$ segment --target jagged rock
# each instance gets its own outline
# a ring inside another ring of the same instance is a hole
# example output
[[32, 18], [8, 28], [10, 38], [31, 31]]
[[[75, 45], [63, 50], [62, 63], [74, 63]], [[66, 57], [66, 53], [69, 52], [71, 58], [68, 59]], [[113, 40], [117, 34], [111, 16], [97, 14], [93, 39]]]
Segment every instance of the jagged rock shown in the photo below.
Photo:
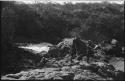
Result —
[[71, 68], [72, 67], [66, 66], [65, 66], [61, 68], [62, 71], [66, 71], [70, 72]]
[[87, 56], [85, 55], [89, 56], [89, 53], [87, 53], [87, 47], [88, 49], [87, 44], [88, 43], [78, 38], [66, 38], [68, 39], [63, 39], [63, 41], [58, 44], [57, 47], [61, 49], [60, 52], [61, 50], [61, 55], [65, 56], [70, 53], [72, 57], [72, 59], [75, 58], [79, 60], [81, 60], [83, 56]]
[[88, 69], [93, 70], [93, 68], [90, 64], [85, 61], [81, 61], [79, 64], [81, 67], [81, 69]]
[[58, 43], [57, 46], [62, 49], [65, 47], [70, 46], [74, 43], [73, 42], [74, 38], [66, 38], [61, 41], [63, 42]]
[[58, 71], [57, 72], [61, 69], [57, 68], [44, 68], [42, 69], [38, 69], [27, 71], [23, 71], [19, 73], [15, 74], [9, 74], [1, 78], [1, 79], [6, 80], [4, 79], [8, 80], [14, 78], [12, 79], [26, 80], [36, 80], [37, 78], [41, 79], [39, 78], [44, 78], [45, 76], [46, 75], [50, 73]]
[[2, 75], [1, 80], [19, 80], [14, 78], [4, 76], [3, 77]]
[[60, 49], [59, 48], [55, 46], [51, 46], [48, 52], [48, 56], [51, 57], [56, 58], [60, 57]]
[[62, 80], [64, 79], [58, 76], [56, 77], [54, 77], [53, 80]]
[[82, 67], [79, 65], [75, 65], [71, 67], [71, 72], [75, 73], [73, 74], [78, 74], [82, 72], [84, 70], [80, 68]]
[[47, 51], [43, 51], [37, 54], [38, 55], [41, 57], [45, 56], [45, 54], [46, 56], [48, 52]]
[[54, 72], [51, 72], [45, 75], [44, 78], [45, 80], [49, 80], [53, 79], [53, 78], [58, 76], [58, 72], [56, 71], [52, 71]]
[[90, 66], [90, 64], [88, 62], [84, 61], [80, 61], [80, 63], [78, 64], [86, 66]]
[[96, 71], [97, 69], [97, 74], [98, 74], [104, 77], [113, 77], [114, 75], [113, 74], [115, 70], [115, 69], [112, 65], [102, 62], [95, 62], [91, 64], [93, 65], [92, 66], [95, 68], [97, 68]]
[[70, 60], [63, 59], [59, 61], [57, 61], [58, 65], [62, 67], [65, 66], [71, 66], [73, 63], [72, 64]]
[[107, 80], [102, 77], [96, 74], [91, 72], [92, 71], [87, 70], [83, 70], [85, 71], [79, 74], [75, 75], [74, 80], [86, 80], [84, 81], [89, 80], [93, 81], [98, 80]]
[[71, 53], [71, 46], [72, 48], [74, 38], [66, 38], [61, 41], [63, 42], [59, 42], [57, 45], [58, 48], [60, 48], [61, 56], [63, 57], [67, 55], [69, 53]]
[[109, 69], [110, 70], [115, 70], [115, 67], [114, 69], [113, 65], [107, 63], [101, 62], [93, 62], [92, 65], [96, 65], [97, 67], [104, 68], [107, 70]]
[[74, 69], [81, 69], [81, 66], [79, 65], [75, 65], [70, 68]]
[[70, 73], [62, 72], [64, 71], [60, 72], [55, 71], [51, 73], [50, 73], [44, 77], [47, 78], [44, 80], [48, 79], [47, 80], [53, 79], [51, 80], [55, 80], [56, 77], [58, 77], [62, 79], [66, 79], [67, 80], [71, 78], [71, 74]]
[[74, 63], [75, 64], [79, 64], [81, 62], [75, 59], [72, 59]]
[[50, 73], [46, 75], [45, 74], [44, 80], [58, 80], [56, 79], [61, 80], [66, 79], [69, 80], [67, 79], [72, 77], [70, 77], [71, 75], [70, 74], [62, 71], [58, 72], [60, 71], [54, 71]]
[[[100, 62], [94, 62], [90, 64], [87, 64], [89, 63], [82, 61], [84, 62], [79, 62], [81, 63], [80, 65], [64, 66], [61, 68], [47, 68], [37, 69], [25, 71], [21, 71], [20, 73], [13, 74], [9, 74], [5, 76], [4, 76], [0, 79], [5, 80], [92, 80], [90, 81], [99, 80], [119, 80], [118, 78], [122, 79], [123, 81], [123, 77], [124, 73], [120, 71], [115, 70], [112, 66], [106, 63]], [[92, 71], [94, 70], [96, 69], [96, 71]], [[85, 67], [87, 68], [84, 68]]]
[[76, 59], [81, 60], [83, 56], [84, 56], [88, 55], [87, 50], [87, 44], [80, 39], [79, 38], [75, 38], [73, 41], [72, 50], [72, 54], [73, 58], [78, 58]]
[[[38, 64], [39, 67], [36, 68], [42, 68], [40, 69], [35, 69], [31, 68], [31, 70], [26, 71], [22, 71], [18, 73], [14, 74], [9, 74], [5, 76], [1, 76], [3, 77], [0, 79], [7, 80], [94, 80], [119, 80], [120, 77], [120, 80], [123, 80], [123, 77], [124, 73], [120, 71], [117, 71], [113, 66], [109, 64], [99, 60], [101, 62], [95, 62], [98, 60], [87, 62], [85, 58], [86, 54], [79, 57], [83, 58], [81, 59], [72, 58], [73, 55], [70, 53], [65, 53], [64, 57], [60, 56], [63, 53], [60, 50], [64, 51], [65, 46], [64, 44], [64, 48], [63, 45], [59, 48], [55, 46], [51, 46], [49, 52], [42, 52], [40, 57], [38, 57], [42, 60], [38, 60], [37, 59], [38, 58], [34, 57], [27, 56], [31, 58], [25, 58], [25, 55], [23, 60], [22, 58], [22, 63], [24, 64], [18, 64], [27, 67], [28, 70], [29, 68], [29, 66], [36, 66]], [[98, 52], [100, 54], [98, 55], [97, 56], [101, 59], [102, 59], [104, 55]], [[69, 48], [73, 48], [73, 47], [70, 40], [69, 47]], [[78, 50], [77, 51], [81, 51], [82, 47], [80, 50], [78, 49], [81, 47], [77, 46], [78, 48], [77, 48]], [[81, 43], [78, 42], [79, 44], [74, 43], [77, 45], [80, 45]], [[32, 60], [33, 59], [37, 60], [37, 61], [36, 62]], [[78, 55], [78, 57], [80, 53], [79, 53], [75, 55]], [[74, 50], [70, 50], [71, 51], [73, 51]], [[92, 59], [94, 58], [92, 57], [91, 57]], [[82, 40], [81, 42], [83, 43]], [[67, 50], [68, 51], [69, 51], [69, 49]], [[35, 55], [38, 56], [40, 55]], [[96, 55], [95, 53], [95, 57]], [[85, 47], [86, 49], [86, 46]], [[62, 58], [59, 58], [60, 57]]]
[[65, 80], [73, 80], [74, 74], [70, 72], [63, 72], [61, 77]]
[[60, 67], [56, 58], [51, 58], [46, 61], [48, 61], [45, 65], [45, 67], [51, 67], [55, 68], [58, 67], [56, 68]]

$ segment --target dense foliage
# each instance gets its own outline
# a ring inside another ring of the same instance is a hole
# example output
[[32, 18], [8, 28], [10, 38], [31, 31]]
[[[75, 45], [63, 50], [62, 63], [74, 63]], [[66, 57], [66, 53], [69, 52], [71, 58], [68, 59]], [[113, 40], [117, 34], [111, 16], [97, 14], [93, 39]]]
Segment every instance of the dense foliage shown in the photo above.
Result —
[[66, 3], [65, 5], [55, 4], [47, 3], [49, 4], [44, 4], [40, 3], [36, 4], [17, 4], [13, 2], [6, 2], [1, 5], [3, 5], [2, 10], [2, 22], [3, 36], [7, 37], [8, 35], [11, 40], [13, 37], [13, 41], [20, 42], [39, 42], [44, 41], [54, 43], [56, 43], [62, 39], [62, 38], [74, 36], [78, 36], [84, 39], [90, 39], [94, 41], [98, 41], [116, 39], [122, 43], [123, 43], [124, 23], [124, 5], [122, 4], [110, 4], [105, 2], [100, 4], [97, 3], [93, 4], [86, 4], [82, 3], [76, 4]]

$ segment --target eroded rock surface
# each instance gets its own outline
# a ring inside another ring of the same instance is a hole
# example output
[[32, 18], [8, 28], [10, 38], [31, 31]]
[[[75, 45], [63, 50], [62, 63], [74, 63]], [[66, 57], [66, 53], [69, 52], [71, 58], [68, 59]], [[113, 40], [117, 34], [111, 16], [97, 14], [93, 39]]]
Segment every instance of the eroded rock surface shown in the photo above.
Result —
[[[120, 73], [122, 77], [123, 73], [124, 74], [123, 72], [116, 70], [115, 69], [112, 65], [106, 63], [100, 62], [96, 62], [88, 63], [84, 61], [80, 61], [75, 64], [75, 62], [69, 62], [68, 61], [69, 65], [63, 65], [59, 67], [49, 67], [51, 68], [45, 67], [44, 67], [40, 69], [33, 69], [26, 71], [22, 71], [18, 73], [14, 74], [8, 74], [4, 76], [2, 76], [1, 80], [93, 80], [91, 81], [98, 80], [113, 80], [117, 77], [121, 77], [119, 75]], [[55, 63], [58, 63], [57, 65], [59, 66], [60, 61], [61, 62], [64, 62], [61, 60], [59, 61], [55, 61]]]
[[[25, 68], [23, 69], [19, 73], [7, 74], [1, 77], [2, 80], [89, 80], [93, 81], [98, 80], [100, 81], [105, 80], [124, 80], [124, 71], [122, 71], [119, 69], [118, 69], [111, 64], [104, 60], [106, 60], [107, 59], [105, 53], [99, 49], [97, 50], [95, 50], [92, 52], [96, 51], [93, 55], [88, 58], [90, 58], [88, 61], [87, 53], [82, 55], [82, 53], [78, 52], [76, 52], [80, 50], [75, 50], [75, 52], [72, 52], [73, 41], [72, 41], [73, 39], [68, 40], [65, 39], [57, 45], [52, 45], [47, 52], [43, 51], [37, 54], [33, 54], [32, 58], [28, 58], [22, 59], [22, 63], [20, 65]], [[35, 56], [39, 57], [39, 60], [36, 59]], [[82, 58], [81, 59], [77, 59], [77, 57], [77, 56]], [[87, 46], [85, 46], [85, 47], [87, 51]], [[73, 58], [73, 56], [75, 56], [76, 58]], [[83, 43], [82, 41], [79, 42]], [[35, 61], [33, 60], [34, 58], [35, 60]], [[84, 48], [83, 50], [85, 50]], [[73, 53], [74, 55], [72, 55]], [[66, 42], [67, 41], [69, 42]], [[81, 47], [82, 49], [82, 46]]]

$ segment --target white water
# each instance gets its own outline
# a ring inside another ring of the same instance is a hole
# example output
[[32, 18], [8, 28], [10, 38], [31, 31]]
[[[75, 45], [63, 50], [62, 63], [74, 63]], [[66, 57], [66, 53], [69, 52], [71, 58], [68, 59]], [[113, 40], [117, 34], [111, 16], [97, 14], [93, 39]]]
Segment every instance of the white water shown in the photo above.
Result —
[[31, 50], [35, 53], [39, 53], [43, 51], [44, 51], [48, 52], [50, 47], [46, 46], [42, 46], [40, 47], [36, 45], [37, 46], [33, 45], [35, 46], [19, 46], [19, 48], [20, 48], [31, 51]]

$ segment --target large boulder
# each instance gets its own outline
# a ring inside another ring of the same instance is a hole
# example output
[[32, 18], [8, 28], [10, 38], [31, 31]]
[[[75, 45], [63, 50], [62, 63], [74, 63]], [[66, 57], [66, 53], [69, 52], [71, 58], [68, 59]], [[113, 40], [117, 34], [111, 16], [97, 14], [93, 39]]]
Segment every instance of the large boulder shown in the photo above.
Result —
[[51, 57], [55, 58], [60, 57], [61, 53], [60, 55], [60, 49], [56, 46], [51, 46], [48, 52], [48, 55]]
[[64, 38], [66, 39], [62, 39], [64, 40], [58, 44], [57, 47], [59, 47], [61, 50], [61, 55], [66, 56], [68, 54], [72, 54], [70, 55], [74, 58], [77, 57], [78, 59], [85, 55], [87, 55], [87, 47], [86, 42], [78, 38]]
[[63, 42], [59, 42], [57, 45], [57, 47], [61, 49], [61, 56], [63, 56], [63, 57], [70, 53], [71, 53], [71, 46], [72, 48], [74, 38], [66, 38], [61, 41]]
[[83, 56], [87, 55], [87, 47], [86, 43], [81, 40], [82, 39], [76, 38], [73, 40], [72, 51], [72, 56], [75, 57], [80, 57], [77, 59], [82, 59]]

